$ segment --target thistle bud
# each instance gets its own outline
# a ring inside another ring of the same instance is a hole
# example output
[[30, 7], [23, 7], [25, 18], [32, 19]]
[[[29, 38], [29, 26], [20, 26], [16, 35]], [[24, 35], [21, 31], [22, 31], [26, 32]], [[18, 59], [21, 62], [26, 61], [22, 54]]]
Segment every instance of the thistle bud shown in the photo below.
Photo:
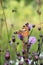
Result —
[[32, 25], [33, 28], [35, 28], [35, 25]]
[[41, 11], [37, 10], [38, 15], [41, 15]]
[[38, 27], [38, 30], [41, 31], [41, 27]]
[[10, 54], [9, 51], [6, 51], [5, 58], [7, 60], [11, 59], [10, 58]]

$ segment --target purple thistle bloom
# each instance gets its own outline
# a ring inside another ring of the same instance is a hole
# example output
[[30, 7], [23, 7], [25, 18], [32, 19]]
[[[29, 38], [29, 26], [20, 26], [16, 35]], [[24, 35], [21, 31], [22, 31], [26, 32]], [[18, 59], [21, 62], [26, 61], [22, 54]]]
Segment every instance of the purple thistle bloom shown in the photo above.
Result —
[[23, 62], [19, 62], [19, 65], [23, 65]]
[[32, 63], [32, 60], [28, 59], [28, 61], [29, 65]]
[[11, 59], [10, 58], [10, 52], [8, 51], [6, 51], [5, 58], [7, 60]]
[[4, 65], [8, 65], [8, 63], [4, 63]]
[[23, 36], [20, 34], [18, 34], [19, 39], [22, 40], [23, 40]]
[[32, 25], [30, 24], [28, 25], [29, 29], [32, 29]]
[[21, 56], [18, 56], [18, 60], [21, 60]]
[[34, 36], [30, 36], [29, 39], [29, 43], [33, 44], [36, 43], [36, 38]]

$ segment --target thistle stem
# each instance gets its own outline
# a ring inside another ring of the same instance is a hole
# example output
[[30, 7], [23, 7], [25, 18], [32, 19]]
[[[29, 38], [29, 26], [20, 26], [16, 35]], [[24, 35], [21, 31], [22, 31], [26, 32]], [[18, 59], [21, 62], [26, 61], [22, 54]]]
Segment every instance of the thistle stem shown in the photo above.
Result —
[[6, 19], [5, 13], [4, 10], [2, 3], [2, 2], [1, 0], [1, 5], [3, 12], [4, 17], [5, 21], [6, 28], [8, 39], [9, 42], [9, 38], [8, 29]]

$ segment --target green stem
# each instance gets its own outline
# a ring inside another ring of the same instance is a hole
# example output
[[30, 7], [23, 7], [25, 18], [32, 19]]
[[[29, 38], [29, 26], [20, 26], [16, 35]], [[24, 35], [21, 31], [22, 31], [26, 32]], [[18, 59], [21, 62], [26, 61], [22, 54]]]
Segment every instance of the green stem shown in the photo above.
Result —
[[2, 20], [0, 23], [0, 39], [2, 39]]
[[5, 14], [4, 9], [1, 1], [1, 5], [3, 12], [3, 14], [5, 19], [6, 31], [7, 29], [8, 40], [9, 42], [9, 38], [8, 29], [6, 19], [6, 18]]

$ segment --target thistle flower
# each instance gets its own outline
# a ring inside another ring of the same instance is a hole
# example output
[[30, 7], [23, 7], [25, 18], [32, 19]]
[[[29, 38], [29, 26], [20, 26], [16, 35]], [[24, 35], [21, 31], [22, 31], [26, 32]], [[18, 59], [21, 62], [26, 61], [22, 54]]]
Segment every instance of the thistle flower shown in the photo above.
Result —
[[28, 52], [31, 46], [31, 43], [27, 45], [27, 52]]
[[29, 31], [32, 29], [32, 25], [28, 23], [24, 24], [27, 26]]
[[22, 50], [22, 51], [23, 56], [26, 52], [25, 50]]
[[21, 53], [17, 52], [17, 56], [20, 56], [20, 54]]
[[23, 56], [23, 59], [25, 59], [25, 56]]
[[28, 63], [28, 59], [25, 59], [25, 62]]
[[5, 56], [5, 59], [8, 60], [10, 59], [10, 53], [7, 49]]
[[16, 41], [15, 36], [12, 36], [12, 41], [15, 42]]
[[35, 24], [33, 24], [32, 26], [34, 29], [35, 25]]
[[29, 65], [31, 65], [32, 61], [33, 60], [28, 59], [28, 61]]
[[41, 11], [37, 10], [38, 15], [41, 15]]
[[43, 36], [43, 34], [38, 35], [42, 38]]
[[18, 45], [19, 45], [19, 42], [15, 43]]
[[38, 42], [40, 42], [40, 39], [38, 39]]
[[4, 65], [9, 65], [9, 64], [5, 62]]
[[19, 59], [17, 60], [21, 60], [21, 56], [16, 57]]
[[38, 30], [41, 31], [41, 27], [38, 27]]
[[18, 38], [21, 40], [23, 40], [23, 36], [20, 34], [18, 34]]
[[28, 43], [29, 42], [25, 42], [26, 46]]
[[17, 30], [16, 32], [13, 33], [16, 34], [17, 34]]
[[33, 44], [36, 43], [36, 37], [32, 36], [30, 36], [29, 39], [29, 43]]
[[15, 11], [13, 8], [12, 12], [17, 12], [16, 8]]
[[28, 22], [24, 25], [28, 26], [30, 24]]
[[32, 25], [30, 23], [28, 26], [29, 30], [33, 29], [32, 28]]
[[37, 61], [38, 61], [39, 57], [40, 56], [36, 55], [35, 56], [34, 60]]
[[23, 65], [23, 62], [19, 62], [19, 65]]

